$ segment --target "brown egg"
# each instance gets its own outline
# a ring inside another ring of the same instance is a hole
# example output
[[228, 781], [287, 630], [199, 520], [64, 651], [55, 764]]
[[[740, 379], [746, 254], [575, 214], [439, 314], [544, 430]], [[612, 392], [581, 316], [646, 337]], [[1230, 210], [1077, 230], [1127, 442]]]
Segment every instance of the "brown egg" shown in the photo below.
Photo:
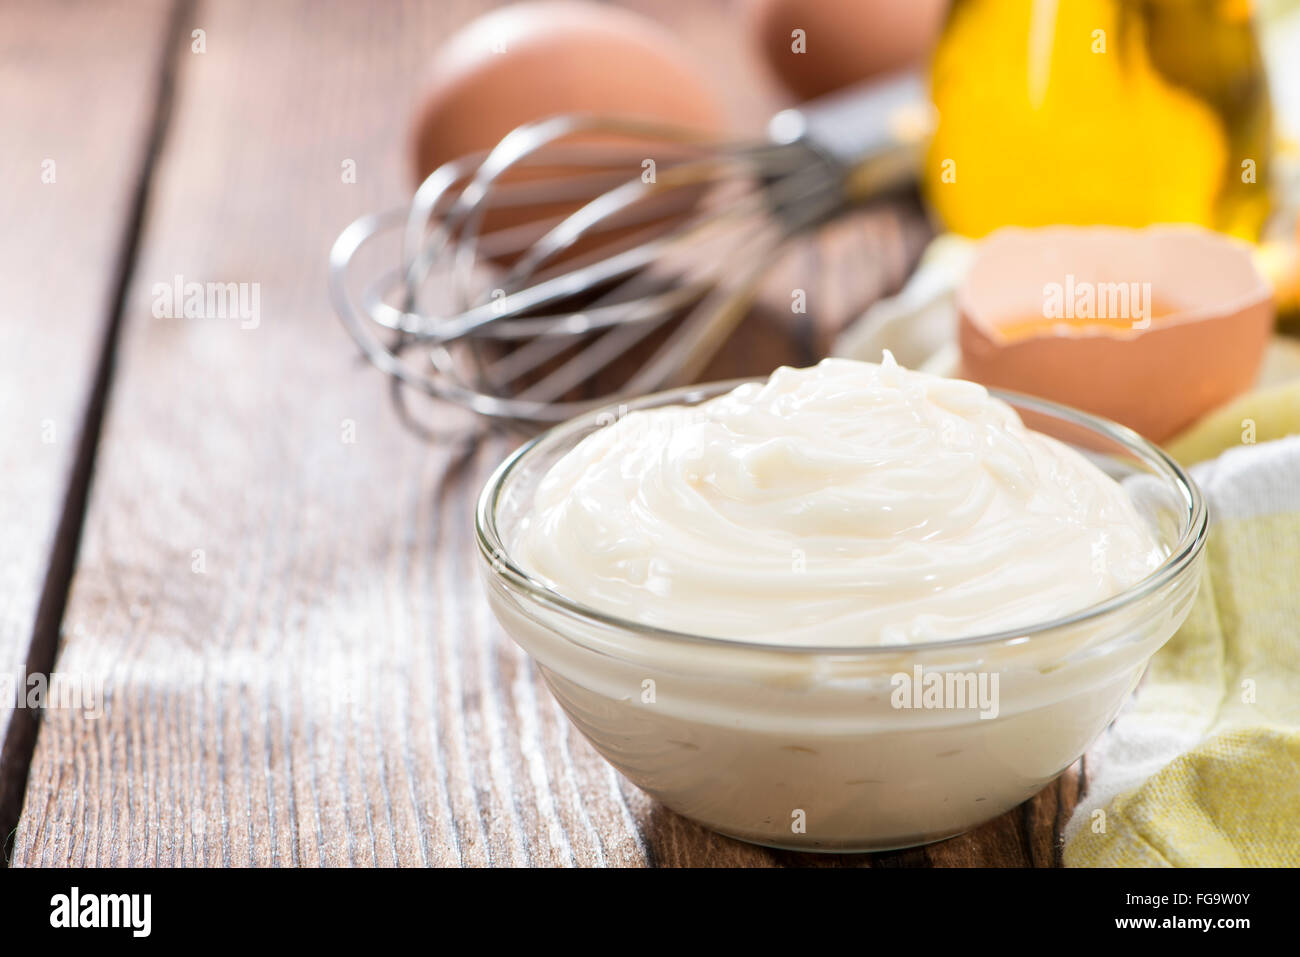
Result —
[[796, 97], [807, 100], [868, 78], [914, 65], [923, 59], [938, 36], [948, 4], [946, 0], [747, 0], [750, 32], [756, 47], [782, 84]]
[[1036, 395], [1113, 419], [1158, 442], [1166, 439], [1253, 384], [1274, 325], [1272, 291], [1254, 265], [1247, 245], [1198, 227], [1154, 227], [1140, 230], [1106, 227], [1051, 227], [1040, 229], [1003, 229], [983, 241], [957, 298], [963, 377], [988, 385]]
[[417, 183], [446, 161], [493, 146], [516, 126], [560, 113], [585, 112], [634, 116], [712, 132], [723, 130], [723, 112], [707, 80], [671, 34], [654, 22], [632, 12], [603, 4], [558, 0], [505, 6], [473, 21], [449, 39], [438, 52], [417, 107], [411, 133], [412, 166]]

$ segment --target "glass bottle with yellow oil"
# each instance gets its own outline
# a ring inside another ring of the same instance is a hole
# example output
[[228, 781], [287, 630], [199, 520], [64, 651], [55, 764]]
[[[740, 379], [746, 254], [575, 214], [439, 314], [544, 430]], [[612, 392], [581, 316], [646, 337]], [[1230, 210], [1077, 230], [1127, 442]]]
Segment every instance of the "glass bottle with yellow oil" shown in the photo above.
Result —
[[931, 67], [932, 94], [940, 119], [926, 160], [925, 182], [930, 202], [951, 230], [975, 237], [1000, 226], [1093, 223], [1139, 226], [1157, 222], [1192, 222], [1255, 241], [1269, 212], [1269, 152], [1271, 148], [1271, 113], [1263, 64], [1253, 27], [1251, 0], [954, 0]]

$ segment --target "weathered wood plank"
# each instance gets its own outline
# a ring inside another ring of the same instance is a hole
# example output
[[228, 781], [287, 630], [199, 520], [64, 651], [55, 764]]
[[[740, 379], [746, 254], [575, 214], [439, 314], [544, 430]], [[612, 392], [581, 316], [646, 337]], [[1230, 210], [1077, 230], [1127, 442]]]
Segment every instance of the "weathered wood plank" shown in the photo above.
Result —
[[[414, 78], [437, 43], [477, 5], [261, 4], [250, 1], [198, 8], [194, 26], [206, 30], [207, 53], [182, 55], [176, 108], [129, 297], [121, 357], [58, 666], [101, 677], [109, 694], [102, 718], [52, 712], [40, 735], [16, 842], [15, 864], [274, 865], [908, 865], [1043, 862], [1052, 793], [968, 837], [920, 851], [860, 858], [780, 854], [717, 837], [663, 809], [621, 780], [568, 725], [528, 661], [491, 621], [472, 568], [471, 510], [478, 488], [516, 439], [500, 435], [430, 443], [399, 426], [377, 373], [360, 365], [325, 301], [324, 254], [342, 224], [403, 195], [402, 135]], [[823, 330], [844, 319], [847, 276], [876, 296], [899, 281], [924, 232], [914, 217], [882, 212], [859, 222], [864, 247], [806, 247], [774, 275], [770, 309], [755, 315], [711, 371], [716, 376], [766, 372], [777, 361], [809, 361], [823, 347]], [[254, 329], [232, 320], [154, 319], [153, 287], [178, 275], [192, 281], [258, 283], [262, 313]], [[653, 7], [660, 16], [690, 17], [687, 37], [704, 48], [740, 42], [726, 6], [682, 2]], [[788, 316], [791, 275], [816, 279], [809, 298], [817, 318]], [[445, 411], [419, 410], [446, 433], [465, 424]], [[355, 160], [357, 183], [341, 182], [341, 163]], [[743, 61], [731, 46], [715, 63]]]
[[[0, 4], [0, 219], [6, 226], [0, 238], [0, 530], [0, 832], [0, 845], [5, 845], [17, 816], [37, 722], [36, 699], [41, 687], [25, 682], [49, 668], [74, 551], [104, 370], [103, 360], [130, 235], [158, 89], [160, 57], [171, 0], [139, 3]], [[104, 43], [106, 35], [120, 36], [120, 42]]]

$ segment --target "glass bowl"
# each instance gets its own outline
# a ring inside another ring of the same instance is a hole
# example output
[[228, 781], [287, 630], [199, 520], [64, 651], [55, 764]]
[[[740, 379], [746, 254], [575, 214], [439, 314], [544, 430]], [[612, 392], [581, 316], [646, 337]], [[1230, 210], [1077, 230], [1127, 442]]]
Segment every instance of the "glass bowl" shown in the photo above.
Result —
[[537, 485], [550, 467], [585, 436], [630, 410], [703, 401], [736, 387], [738, 381], [677, 389], [588, 414], [549, 430], [517, 450], [492, 474], [477, 503], [476, 529], [484, 587], [496, 618], [531, 658], [568, 717], [597, 750], [628, 779], [674, 811], [728, 836], [773, 847], [830, 852], [886, 850], [932, 842], [967, 831], [1033, 796], [1082, 755], [1130, 696], [1153, 653], [1171, 637], [1187, 615], [1198, 586], [1208, 519], [1201, 493], [1182, 469], [1159, 448], [1122, 426], [1041, 399], [989, 390], [1017, 410], [1028, 426], [1074, 447], [1123, 485], [1169, 557], [1149, 576], [1107, 601], [1026, 628], [924, 644], [833, 647], [755, 643], [663, 630], [594, 610], [555, 592], [518, 565], [510, 550], [519, 518], [530, 510]]

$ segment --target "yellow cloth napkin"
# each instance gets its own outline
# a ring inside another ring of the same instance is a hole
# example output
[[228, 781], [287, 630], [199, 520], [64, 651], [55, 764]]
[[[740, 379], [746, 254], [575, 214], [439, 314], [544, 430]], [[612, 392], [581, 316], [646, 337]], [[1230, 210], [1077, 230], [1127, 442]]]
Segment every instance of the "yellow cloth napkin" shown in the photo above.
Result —
[[1186, 466], [1210, 459], [1237, 445], [1261, 443], [1300, 432], [1300, 379], [1267, 389], [1253, 391], [1233, 400], [1211, 413], [1166, 445], [1168, 452]]
[[1064, 863], [1068, 866], [1300, 866], [1300, 436], [1241, 446], [1243, 417], [1266, 423], [1271, 435], [1300, 431], [1300, 413], [1294, 388], [1279, 391], [1280, 404], [1251, 397], [1243, 398], [1254, 417], [1232, 406], [1171, 446], [1183, 456], [1201, 459], [1212, 453], [1216, 435], [1238, 445], [1192, 470], [1209, 503], [1212, 520], [1203, 582], [1191, 615], [1175, 637], [1155, 656], [1134, 700], [1090, 754], [1091, 784], [1065, 831]]

